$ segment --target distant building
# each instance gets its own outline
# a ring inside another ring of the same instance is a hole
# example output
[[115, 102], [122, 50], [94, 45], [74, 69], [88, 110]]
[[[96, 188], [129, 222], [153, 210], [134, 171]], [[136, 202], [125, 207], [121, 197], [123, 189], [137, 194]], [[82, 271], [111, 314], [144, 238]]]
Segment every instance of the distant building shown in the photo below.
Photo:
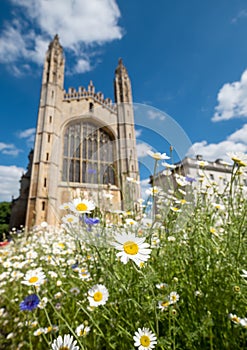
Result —
[[[203, 191], [207, 191], [209, 193], [213, 193], [213, 186], [217, 184], [217, 192], [222, 194], [225, 190], [227, 185], [231, 179], [233, 166], [229, 163], [226, 162], [221, 159], [218, 159], [214, 161], [209, 161], [203, 160], [203, 156], [197, 154], [196, 158], [185, 157], [183, 160], [177, 163], [171, 168], [168, 167], [154, 176], [151, 176], [150, 182], [154, 185], [158, 186], [165, 190], [172, 189], [176, 189], [178, 185], [176, 178], [180, 176], [186, 177], [187, 183], [191, 182], [194, 189], [198, 189], [203, 192]], [[247, 173], [244, 173], [242, 178], [241, 183], [247, 191]]]
[[[21, 181], [21, 191], [25, 186], [25, 201], [22, 194], [13, 203], [11, 226], [23, 224], [29, 227], [45, 221], [52, 225], [58, 225], [63, 214], [59, 208], [61, 204], [70, 200], [80, 192], [85, 197], [94, 199], [99, 207], [103, 204], [103, 194], [107, 192], [112, 204], [112, 209], [126, 209], [140, 197], [138, 162], [137, 158], [131, 83], [128, 73], [121, 59], [115, 71], [114, 89], [115, 97], [115, 105], [109, 98], [105, 98], [101, 92], [96, 93], [94, 85], [90, 82], [87, 89], [79, 86], [78, 90], [71, 88], [67, 91], [64, 90], [64, 75], [65, 61], [62, 48], [57, 35], [50, 44], [45, 57], [35, 142], [32, 165]], [[136, 180], [135, 187], [131, 189], [131, 193], [127, 191], [127, 176]]]

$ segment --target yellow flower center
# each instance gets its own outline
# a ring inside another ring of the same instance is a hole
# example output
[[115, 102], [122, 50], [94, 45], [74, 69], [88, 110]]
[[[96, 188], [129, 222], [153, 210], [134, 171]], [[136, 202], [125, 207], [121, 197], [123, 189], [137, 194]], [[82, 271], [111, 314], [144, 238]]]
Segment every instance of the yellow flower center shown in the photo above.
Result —
[[34, 283], [38, 281], [38, 277], [36, 276], [34, 276], [29, 279], [29, 283]]
[[233, 316], [231, 319], [233, 322], [240, 323], [240, 319], [236, 316]]
[[85, 336], [86, 334], [86, 330], [82, 329], [80, 331], [80, 336]]
[[166, 307], [169, 306], [169, 302], [167, 301], [163, 302], [161, 304], [162, 307]]
[[58, 243], [58, 246], [63, 249], [65, 248], [65, 244], [63, 243]]
[[142, 335], [140, 339], [140, 342], [143, 347], [149, 347], [150, 343], [150, 338], [148, 336], [144, 335]]
[[67, 218], [67, 222], [73, 222], [74, 219], [72, 217], [68, 217], [70, 218]]
[[76, 210], [79, 211], [85, 211], [89, 208], [88, 207], [85, 203], [80, 203], [76, 205]]
[[124, 243], [123, 248], [126, 254], [132, 255], [136, 255], [138, 253], [139, 249], [138, 245], [134, 242], [132, 241], [128, 241]]
[[103, 296], [103, 294], [102, 293], [98, 291], [98, 292], [95, 293], [93, 297], [94, 301], [98, 302], [102, 300]]
[[63, 346], [59, 347], [59, 350], [68, 350], [70, 349], [66, 346]]
[[154, 153], [152, 157], [157, 160], [160, 160], [161, 158], [161, 154], [159, 153]]

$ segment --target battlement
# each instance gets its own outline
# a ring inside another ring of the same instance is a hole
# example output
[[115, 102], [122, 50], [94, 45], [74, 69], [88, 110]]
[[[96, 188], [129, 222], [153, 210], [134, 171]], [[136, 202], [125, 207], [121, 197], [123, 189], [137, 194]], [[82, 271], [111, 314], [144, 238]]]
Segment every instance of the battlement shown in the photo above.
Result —
[[114, 104], [110, 98], [108, 98], [104, 99], [104, 96], [102, 92], [99, 92], [95, 93], [95, 88], [91, 80], [90, 82], [87, 89], [81, 86], [78, 88], [78, 92], [75, 88], [70, 87], [67, 93], [65, 90], [64, 95], [64, 101], [70, 102], [72, 100], [80, 100], [90, 98], [99, 103], [104, 107], [110, 110], [115, 113], [116, 113], [117, 109], [116, 105]]

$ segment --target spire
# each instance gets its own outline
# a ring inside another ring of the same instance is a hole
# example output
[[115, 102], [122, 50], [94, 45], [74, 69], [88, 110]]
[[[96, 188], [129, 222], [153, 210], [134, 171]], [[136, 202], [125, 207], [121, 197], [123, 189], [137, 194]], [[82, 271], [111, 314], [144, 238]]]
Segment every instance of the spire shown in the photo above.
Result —
[[45, 63], [44, 67], [43, 78], [43, 83], [54, 83], [60, 85], [61, 88], [63, 88], [64, 66], [64, 62], [63, 49], [59, 41], [59, 37], [57, 33], [53, 39], [50, 43], [47, 50]]
[[115, 102], [118, 103], [132, 103], [132, 99], [131, 84], [129, 76], [126, 68], [123, 64], [123, 62], [122, 58], [119, 58], [118, 63], [118, 65], [115, 71]]
[[50, 49], [58, 47], [62, 48], [61, 47], [59, 40], [59, 37], [57, 33], [54, 37], [54, 39], [50, 42], [49, 46], [49, 50], [52, 50]]
[[123, 64], [123, 62], [122, 58], [119, 58], [118, 63], [118, 65], [115, 71], [115, 74], [122, 75], [126, 75], [124, 74], [128, 75], [127, 69], [126, 68]]

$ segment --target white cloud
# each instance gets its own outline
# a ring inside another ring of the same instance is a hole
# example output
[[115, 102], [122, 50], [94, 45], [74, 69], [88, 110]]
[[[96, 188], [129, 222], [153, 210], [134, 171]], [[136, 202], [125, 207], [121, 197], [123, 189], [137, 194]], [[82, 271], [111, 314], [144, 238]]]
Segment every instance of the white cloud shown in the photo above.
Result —
[[[118, 22], [121, 14], [117, 5], [116, 0], [70, 0], [11, 0], [15, 11], [11, 12], [16, 16], [11, 22], [5, 22], [4, 28], [0, 36], [0, 63], [10, 64], [13, 69], [13, 73], [19, 75], [23, 69], [29, 70], [27, 63], [34, 62], [38, 64], [42, 64], [44, 59], [44, 55], [48, 47], [49, 41], [53, 38], [55, 34], [59, 35], [63, 47], [71, 51], [77, 60], [76, 68], [76, 72], [88, 71], [91, 67], [89, 54], [81, 59], [82, 51], [84, 55], [97, 45], [101, 45], [112, 40], [121, 39], [123, 34]], [[20, 63], [25, 61], [25, 67]]]
[[243, 124], [245, 125], [240, 129], [235, 132], [228, 137], [228, 140], [236, 142], [241, 142], [245, 144], [246, 146], [247, 142], [247, 124]]
[[136, 138], [140, 137], [142, 133], [142, 129], [135, 129], [135, 134]]
[[22, 152], [22, 150], [15, 148], [17, 147], [13, 144], [8, 144], [1, 142], [0, 143], [0, 152], [3, 154], [7, 155], [16, 156], [21, 152]]
[[228, 152], [240, 152], [247, 153], [247, 123], [243, 127], [227, 137], [227, 139], [222, 141], [218, 143], [212, 143], [210, 144], [205, 141], [198, 142], [193, 144], [192, 148], [189, 150], [188, 155], [194, 154], [198, 154], [202, 155], [205, 160], [209, 160], [214, 161], [219, 158], [229, 161], [229, 157], [225, 154]]
[[242, 75], [240, 81], [236, 81], [232, 83], [227, 83], [223, 85], [219, 92], [217, 97], [218, 103], [215, 109], [216, 111], [211, 121], [219, 121], [242, 117], [247, 118], [247, 70], [245, 70]]
[[91, 70], [90, 62], [86, 59], [79, 59], [77, 62], [75, 67], [74, 68], [74, 72], [77, 73], [81, 73], [86, 72]]
[[235, 23], [239, 21], [240, 19], [245, 18], [247, 17], [247, 10], [245, 9], [241, 10], [240, 10], [238, 14], [233, 18], [232, 17], [231, 23]]
[[138, 142], [136, 146], [137, 150], [137, 157], [140, 158], [147, 157], [147, 151], [152, 150], [152, 147], [144, 142], [140, 142], [139, 144]]
[[140, 181], [141, 193], [141, 197], [142, 199], [147, 200], [148, 196], [146, 193], [147, 192], [145, 191], [151, 187], [150, 182], [150, 178], [145, 178], [147, 179], [144, 179]]
[[20, 184], [19, 181], [21, 177], [21, 176], [25, 171], [25, 169], [17, 167], [18, 166], [6, 166], [0, 165], [0, 201], [11, 201], [12, 197], [12, 196], [17, 197], [18, 197], [19, 193], [19, 188]]
[[21, 131], [20, 130], [17, 134], [18, 138], [25, 139], [26, 139], [26, 142], [29, 147], [32, 147], [34, 142], [36, 129], [34, 128], [28, 128], [28, 129]]
[[159, 111], [149, 110], [147, 113], [148, 118], [152, 120], [156, 119], [163, 120], [161, 121], [165, 120], [166, 117], [165, 116], [162, 112]]

